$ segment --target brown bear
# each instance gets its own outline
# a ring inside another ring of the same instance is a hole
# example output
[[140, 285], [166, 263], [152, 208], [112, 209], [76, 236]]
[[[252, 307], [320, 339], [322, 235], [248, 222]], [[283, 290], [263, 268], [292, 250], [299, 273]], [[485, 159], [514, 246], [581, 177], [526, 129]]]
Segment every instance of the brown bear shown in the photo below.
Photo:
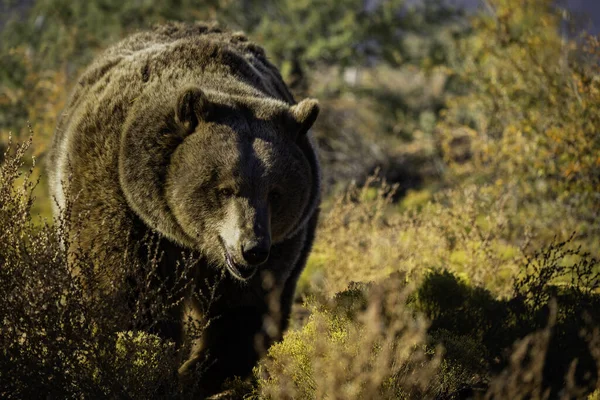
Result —
[[309, 131], [319, 112], [317, 100], [307, 99], [296, 103], [277, 70], [267, 59], [263, 50], [240, 33], [231, 33], [212, 25], [172, 23], [127, 38], [104, 52], [82, 75], [58, 123], [49, 160], [50, 187], [59, 209], [65, 205], [63, 185], [69, 173], [69, 193], [73, 194], [72, 212], [76, 215], [85, 212], [86, 223], [79, 235], [79, 243], [105, 256], [106, 265], [129, 249], [130, 237], [140, 238], [150, 231], [160, 236], [161, 270], [164, 274], [175, 273], [175, 264], [187, 250], [198, 258], [192, 278], [198, 291], [207, 282], [220, 282], [210, 304], [203, 304], [203, 297], [190, 294], [177, 310], [177, 324], [164, 327], [161, 333], [180, 344], [185, 341], [185, 317], [211, 320], [178, 372], [187, 378], [195, 365], [203, 363], [199, 385], [204, 395], [216, 392], [227, 377], [248, 376], [263, 350], [285, 330], [298, 277], [304, 267], [313, 242], [320, 202], [320, 170]]

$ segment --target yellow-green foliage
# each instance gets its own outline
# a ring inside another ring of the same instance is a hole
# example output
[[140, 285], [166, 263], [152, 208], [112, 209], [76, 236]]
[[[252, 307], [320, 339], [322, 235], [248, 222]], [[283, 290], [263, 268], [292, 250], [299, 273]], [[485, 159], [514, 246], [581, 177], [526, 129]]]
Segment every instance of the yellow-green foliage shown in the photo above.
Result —
[[[124, 385], [128, 387], [143, 387], [149, 382], [159, 382], [169, 376], [174, 380], [174, 370], [178, 367], [175, 347], [173, 342], [166, 341], [156, 335], [152, 335], [145, 332], [135, 331], [117, 332], [117, 339], [115, 343], [114, 362], [114, 368], [118, 370]], [[147, 396], [157, 395], [156, 392], [148, 391]]]
[[[255, 373], [263, 378], [259, 380], [259, 389], [262, 397], [272, 399], [308, 399], [321, 398], [344, 399], [387, 398], [416, 398], [429, 392], [440, 361], [438, 357], [429, 357], [426, 353], [426, 339], [427, 323], [420, 317], [414, 318], [405, 303], [408, 290], [400, 286], [398, 280], [394, 280], [390, 284], [373, 288], [366, 299], [362, 299], [363, 293], [359, 290], [347, 292], [339, 296], [349, 296], [347, 305], [341, 300], [336, 308], [332, 303], [311, 306], [312, 312], [307, 324], [300, 330], [288, 333], [283, 341], [271, 347], [267, 358]], [[364, 303], [364, 309], [356, 306]]]
[[511, 205], [506, 200], [507, 194], [497, 194], [494, 188], [471, 186], [439, 193], [432, 202], [426, 205], [417, 213], [411, 210], [400, 213], [394, 211], [391, 205], [394, 188], [383, 183], [381, 189], [375, 191], [372, 186], [378, 181], [371, 178], [363, 188], [352, 187], [347, 193], [338, 197], [329, 211], [323, 215], [316, 243], [309, 263], [321, 265], [327, 292], [333, 294], [346, 288], [351, 281], [368, 282], [382, 280], [392, 272], [401, 271], [411, 281], [419, 278], [424, 272], [436, 268], [446, 268], [457, 273], [473, 282], [493, 289], [499, 294], [506, 294], [510, 287], [511, 280], [518, 272], [519, 262], [523, 260], [523, 254], [519, 246], [528, 239], [527, 231], [517, 231], [508, 224]]
[[[561, 18], [553, 10], [554, 2], [549, 0], [537, 0], [524, 3], [519, 0], [493, 0], [488, 2], [493, 12], [488, 15], [479, 16], [473, 20], [474, 32], [459, 43], [463, 61], [454, 68], [455, 77], [469, 89], [450, 98], [442, 120], [438, 127], [443, 154], [450, 167], [450, 178], [455, 180], [492, 183], [513, 188], [513, 196], [517, 201], [541, 203], [549, 199], [562, 199], [561, 217], [581, 219], [597, 218], [599, 210], [598, 195], [600, 191], [600, 141], [599, 137], [600, 121], [597, 111], [600, 105], [600, 83], [598, 79], [598, 42], [596, 38], [588, 38], [582, 48], [560, 34]], [[598, 224], [582, 227], [586, 234], [598, 234]], [[581, 63], [586, 58], [590, 63]]]

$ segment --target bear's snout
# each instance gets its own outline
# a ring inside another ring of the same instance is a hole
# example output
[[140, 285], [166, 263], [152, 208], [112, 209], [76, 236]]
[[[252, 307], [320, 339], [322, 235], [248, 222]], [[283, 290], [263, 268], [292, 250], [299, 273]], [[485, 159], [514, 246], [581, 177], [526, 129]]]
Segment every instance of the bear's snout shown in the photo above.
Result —
[[270, 240], [264, 239], [259, 241], [247, 242], [242, 246], [242, 254], [245, 261], [251, 265], [259, 265], [267, 261], [270, 253], [270, 249], [271, 245]]

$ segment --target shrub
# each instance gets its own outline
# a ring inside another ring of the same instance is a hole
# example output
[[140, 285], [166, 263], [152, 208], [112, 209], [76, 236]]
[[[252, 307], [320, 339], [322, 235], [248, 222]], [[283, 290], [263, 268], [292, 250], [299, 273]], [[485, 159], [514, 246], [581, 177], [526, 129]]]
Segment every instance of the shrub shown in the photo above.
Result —
[[352, 186], [343, 194], [335, 196], [328, 211], [323, 214], [317, 240], [309, 262], [309, 270], [318, 270], [322, 272], [326, 292], [330, 295], [345, 289], [351, 280], [365, 282], [381, 280], [393, 272], [401, 272], [410, 280], [418, 279], [427, 271], [438, 268], [445, 268], [460, 274], [471, 281], [492, 289], [498, 294], [509, 294], [511, 289], [511, 278], [517, 274], [519, 264], [524, 258], [523, 248], [529, 239], [528, 230], [508, 223], [513, 204], [507, 202], [508, 196], [486, 187], [469, 186], [463, 189], [447, 190], [439, 193], [418, 212], [411, 209], [399, 212], [393, 202], [393, 195], [396, 188], [376, 178], [371, 178], [361, 187]]
[[[432, 320], [429, 332], [434, 343], [441, 343], [447, 350], [444, 360], [462, 371], [469, 371], [466, 377], [479, 376], [482, 381], [491, 380], [489, 398], [542, 398], [545, 393], [556, 399], [563, 389], [577, 397], [598, 385], [597, 349], [589, 334], [600, 325], [597, 310], [600, 305], [598, 261], [577, 249], [569, 248], [570, 241], [553, 243], [529, 258], [522, 274], [515, 278], [513, 295], [505, 299], [495, 299], [490, 292], [480, 287], [472, 287], [447, 271], [428, 273], [416, 293], [415, 307]], [[588, 337], [582, 336], [587, 329]]]
[[[32, 222], [31, 208], [34, 200], [32, 193], [36, 183], [30, 180], [32, 169], [22, 177], [23, 158], [30, 142], [17, 146], [9, 145], [0, 168], [0, 366], [0, 396], [4, 398], [37, 398], [42, 393], [58, 398], [100, 396], [119, 398], [147, 398], [162, 395], [176, 395], [179, 391], [176, 376], [180, 355], [173, 343], [148, 333], [168, 315], [168, 310], [181, 296], [181, 290], [163, 284], [155, 286], [147, 285], [156, 279], [157, 255], [148, 250], [149, 260], [143, 265], [134, 263], [124, 253], [117, 264], [104, 268], [120, 268], [129, 280], [111, 278], [94, 266], [104, 262], [77, 246], [77, 230], [83, 222], [69, 213], [69, 206], [53, 226], [46, 223], [39, 226]], [[149, 239], [139, 246], [153, 247], [153, 241]], [[139, 295], [133, 301], [131, 292]]]
[[[421, 317], [414, 318], [405, 304], [409, 291], [401, 287], [400, 280], [392, 280], [389, 284], [372, 286], [365, 292], [356, 288], [339, 294], [332, 302], [311, 305], [312, 313], [307, 324], [299, 331], [289, 332], [281, 343], [272, 346], [267, 357], [256, 371], [261, 396], [272, 399], [307, 399], [318, 398], [347, 399], [380, 398], [422, 398], [427, 395], [440, 361], [439, 356], [426, 355], [425, 346], [427, 324]], [[364, 304], [364, 309], [356, 309], [357, 304]]]
[[[600, 322], [595, 311], [600, 304], [600, 294], [592, 294], [583, 282], [597, 281], [592, 271], [598, 265], [583, 253], [574, 265], [589, 263], [595, 267], [579, 275], [584, 279], [560, 289], [547, 279], [548, 271], [530, 270], [515, 280], [513, 294], [507, 298], [496, 298], [485, 288], [471, 285], [448, 271], [429, 272], [415, 291], [407, 287], [401, 274], [395, 274], [377, 283], [364, 284], [352, 283], [350, 288], [330, 298], [310, 298], [307, 305], [311, 312], [308, 322], [301, 328], [287, 333], [282, 342], [271, 347], [267, 357], [255, 371], [259, 395], [266, 398], [312, 399], [317, 398], [407, 398], [411, 399], [502, 398], [581, 398], [597, 387], [600, 362], [597, 332]], [[559, 265], [567, 259], [549, 260], [547, 250], [535, 256], [560, 279], [565, 270]], [[549, 247], [576, 254], [567, 249], [568, 243], [558, 243]], [[555, 293], [550, 297], [539, 296], [549, 292]], [[432, 322], [424, 324], [423, 314]], [[544, 299], [532, 303], [532, 297]]]

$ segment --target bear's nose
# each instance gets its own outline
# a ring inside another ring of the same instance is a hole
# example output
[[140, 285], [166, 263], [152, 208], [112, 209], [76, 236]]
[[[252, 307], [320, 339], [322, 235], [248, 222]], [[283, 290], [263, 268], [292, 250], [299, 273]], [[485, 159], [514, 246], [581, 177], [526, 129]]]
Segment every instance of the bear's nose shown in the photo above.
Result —
[[242, 246], [242, 253], [244, 258], [249, 264], [254, 265], [258, 265], [264, 263], [268, 259], [270, 251], [270, 244], [266, 241], [262, 241], [258, 242], [254, 242], [248, 243]]

